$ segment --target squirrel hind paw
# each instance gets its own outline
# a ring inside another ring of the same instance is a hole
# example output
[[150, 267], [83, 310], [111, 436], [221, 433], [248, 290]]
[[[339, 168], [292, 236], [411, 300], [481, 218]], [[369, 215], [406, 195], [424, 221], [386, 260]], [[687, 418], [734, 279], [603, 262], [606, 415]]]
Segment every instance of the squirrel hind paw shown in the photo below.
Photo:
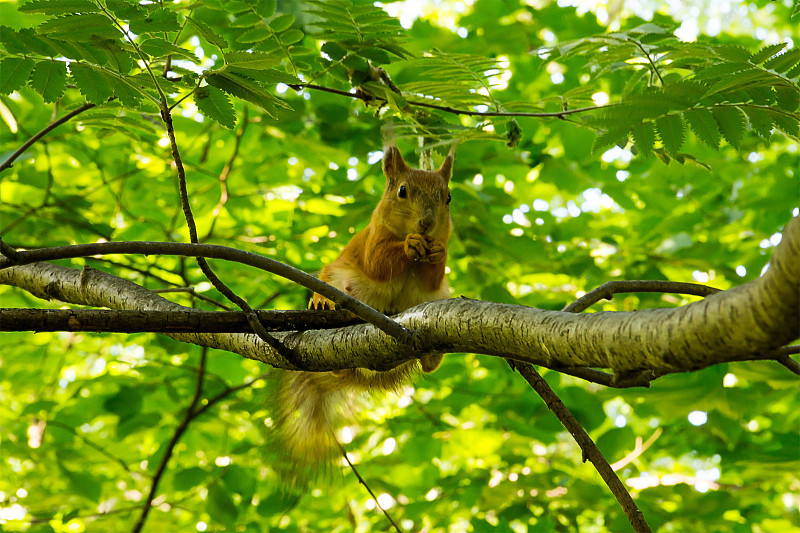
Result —
[[308, 309], [315, 310], [335, 310], [335, 303], [331, 300], [315, 292], [309, 301], [308, 305]]

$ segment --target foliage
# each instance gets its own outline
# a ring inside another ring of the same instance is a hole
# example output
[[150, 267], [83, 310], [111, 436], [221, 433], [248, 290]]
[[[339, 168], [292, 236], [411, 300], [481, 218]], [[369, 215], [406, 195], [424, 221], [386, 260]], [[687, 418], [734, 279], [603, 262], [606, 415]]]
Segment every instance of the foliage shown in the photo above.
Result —
[[[378, 163], [382, 121], [393, 116], [402, 150], [410, 155], [420, 139], [440, 153], [453, 140], [460, 141], [452, 187], [455, 234], [450, 244], [449, 277], [457, 295], [556, 309], [609, 279], [699, 280], [726, 289], [758, 276], [798, 202], [798, 121], [800, 54], [782, 43], [768, 45], [734, 30], [688, 44], [673, 37], [677, 23], [661, 12], [648, 21], [625, 12], [612, 32], [593, 17], [555, 3], [481, 0], [462, 13], [451, 13], [466, 39], [424, 17], [408, 30], [371, 1], [145, 2], [121, 0], [32, 0], [20, 4], [0, 3], [0, 106], [3, 160], [54, 118], [89, 103], [96, 106], [53, 130], [0, 174], [0, 235], [12, 245], [27, 248], [104, 240], [188, 240], [160, 109], [171, 109], [201, 240], [258, 252], [312, 272], [335, 257], [353, 231], [364, 226], [384, 184]], [[201, 350], [153, 335], [4, 334], [0, 378], [0, 517], [8, 531], [131, 530], [165, 450], [195, 392]], [[629, 527], [616, 503], [547, 409], [502, 361], [458, 353], [396, 398], [362, 406], [361, 427], [347, 447], [373, 491], [394, 497], [391, 513], [407, 530], [620, 531]], [[783, 531], [798, 525], [797, 386], [785, 370], [768, 363], [744, 363], [663, 378], [646, 390], [610, 390], [552, 372], [547, 379], [613, 463], [633, 451], [637, 439], [654, 438], [648, 449], [620, 469], [654, 530]], [[271, 466], [269, 397], [264, 379], [234, 392], [266, 369], [230, 354], [210, 352], [202, 398], [224, 397], [192, 422], [173, 453], [145, 529], [367, 531], [387, 524], [349, 470], [303, 494], [286, 494]], [[190, 287], [217, 304], [180, 292], [166, 295], [182, 303], [212, 310], [224, 304], [190, 259], [130, 256], [79, 261], [155, 289]], [[255, 307], [302, 308], [307, 295], [290, 283], [234, 265], [213, 264], [222, 279]], [[796, 43], [800, 38], [788, 4], [760, 2], [751, 20]], [[671, 295], [624, 295], [596, 307], [607, 311], [681, 305], [692, 299]], [[2, 287], [3, 306], [52, 306], [21, 292]], [[694, 427], [686, 417], [692, 411], [706, 412], [708, 422]], [[594, 110], [598, 92], [609, 96], [610, 104]], [[587, 106], [590, 111], [551, 116]]]

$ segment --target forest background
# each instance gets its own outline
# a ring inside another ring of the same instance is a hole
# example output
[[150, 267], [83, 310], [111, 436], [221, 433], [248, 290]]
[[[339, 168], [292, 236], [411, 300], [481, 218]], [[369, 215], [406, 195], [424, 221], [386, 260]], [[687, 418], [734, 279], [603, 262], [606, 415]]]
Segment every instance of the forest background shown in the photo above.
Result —
[[[136, 3], [122, 0], [33, 0], [0, 3], [0, 235], [11, 250], [121, 241], [190, 242], [171, 141], [178, 147], [199, 241], [261, 254], [312, 274], [336, 257], [353, 232], [364, 227], [383, 189], [381, 126], [391, 118], [406, 159], [418, 158], [421, 137], [437, 163], [453, 142], [460, 142], [451, 186], [454, 233], [449, 247], [448, 278], [455, 296], [555, 310], [612, 280], [670, 280], [730, 289], [760, 277], [800, 203], [798, 133], [800, 59], [797, 2], [626, 2], [475, 0], [396, 3], [214, 0]], [[391, 528], [376, 501], [407, 531], [629, 531], [631, 525], [606, 485], [558, 420], [503, 358], [461, 353], [448, 355], [439, 371], [418, 379], [395, 397], [367, 404], [342, 439], [373, 497], [345, 464], [332, 478], [299, 492], [285, 491], [271, 464], [268, 366], [229, 352], [206, 349], [153, 333], [3, 332], [0, 353], [0, 528], [9, 531], [371, 531]], [[614, 388], [548, 369], [541, 372], [615, 469], [654, 531], [795, 532], [800, 524], [800, 456], [797, 376], [774, 360], [723, 363], [659, 377], [646, 387]], [[216, 291], [191, 256], [116, 254], [54, 261], [63, 267], [95, 269], [133, 282], [181, 304], [207, 310], [238, 309]], [[212, 260], [215, 273], [255, 309], [303, 309], [309, 293], [293, 282], [241, 264]], [[659, 292], [621, 294], [592, 306], [592, 312], [685, 306], [703, 297]], [[37, 298], [51, 289], [2, 279], [2, 308], [65, 308], [64, 302]], [[172, 128], [159, 108], [168, 104]]]

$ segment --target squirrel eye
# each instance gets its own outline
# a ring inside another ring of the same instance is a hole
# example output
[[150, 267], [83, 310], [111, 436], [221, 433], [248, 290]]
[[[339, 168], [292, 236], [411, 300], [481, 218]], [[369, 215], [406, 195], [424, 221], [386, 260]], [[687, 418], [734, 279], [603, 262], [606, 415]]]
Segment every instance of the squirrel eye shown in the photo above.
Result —
[[407, 196], [407, 192], [406, 187], [405, 185], [401, 185], [398, 191], [398, 197], [401, 198], [406, 198]]
[[451, 202], [451, 193], [448, 192], [448, 195], [446, 200], [446, 204], [449, 205]]

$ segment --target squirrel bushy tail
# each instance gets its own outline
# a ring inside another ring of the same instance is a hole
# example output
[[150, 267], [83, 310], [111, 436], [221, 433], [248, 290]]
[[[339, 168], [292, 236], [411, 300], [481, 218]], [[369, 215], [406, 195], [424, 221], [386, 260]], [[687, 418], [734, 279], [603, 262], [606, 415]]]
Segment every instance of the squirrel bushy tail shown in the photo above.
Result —
[[365, 369], [350, 369], [333, 372], [313, 372], [277, 370], [275, 378], [275, 405], [273, 416], [279, 446], [280, 462], [277, 466], [283, 477], [291, 485], [298, 486], [314, 478], [327, 476], [340, 452], [335, 433], [336, 429], [354, 422], [353, 404], [359, 394], [375, 391], [395, 391], [421, 368], [418, 361], [410, 361], [386, 372], [376, 372]]

